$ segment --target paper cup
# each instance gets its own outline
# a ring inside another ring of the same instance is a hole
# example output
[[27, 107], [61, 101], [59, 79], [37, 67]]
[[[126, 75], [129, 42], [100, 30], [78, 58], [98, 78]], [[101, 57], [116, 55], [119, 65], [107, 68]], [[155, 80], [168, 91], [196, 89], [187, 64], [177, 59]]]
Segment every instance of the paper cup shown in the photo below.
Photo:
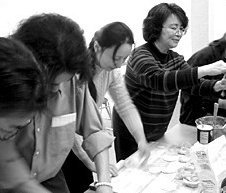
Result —
[[207, 144], [211, 142], [213, 138], [213, 127], [209, 125], [198, 125], [197, 128], [197, 139], [199, 142], [199, 143], [203, 144]]

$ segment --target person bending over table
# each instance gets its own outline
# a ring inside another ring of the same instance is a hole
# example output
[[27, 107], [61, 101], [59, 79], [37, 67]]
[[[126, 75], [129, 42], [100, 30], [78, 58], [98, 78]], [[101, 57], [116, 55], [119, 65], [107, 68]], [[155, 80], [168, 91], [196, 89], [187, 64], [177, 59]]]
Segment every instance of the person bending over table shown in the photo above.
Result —
[[[138, 112], [130, 97], [128, 92], [126, 88], [119, 68], [123, 65], [126, 60], [131, 53], [134, 42], [133, 34], [131, 30], [125, 23], [119, 22], [113, 22], [108, 24], [107, 24], [95, 33], [93, 38], [89, 45], [89, 49], [92, 59], [92, 65], [93, 77], [89, 84], [90, 91], [97, 104], [99, 108], [103, 102], [105, 94], [109, 91], [109, 93], [113, 100], [116, 107], [117, 111], [138, 145], [138, 148], [142, 156], [146, 158], [150, 157], [150, 150], [144, 134], [143, 125]], [[69, 187], [71, 192], [75, 192], [76, 187], [73, 181], [74, 178], [79, 178], [78, 174], [76, 174], [76, 171], [79, 171], [79, 165], [72, 164], [76, 161], [76, 157], [71, 153], [67, 159], [64, 165], [63, 169], [67, 182], [69, 182]], [[87, 174], [86, 180], [92, 178], [92, 174], [91, 171], [95, 171], [93, 165], [86, 162], [90, 162], [88, 158], [88, 160], [82, 160], [87, 165], [90, 170]], [[85, 190], [88, 189], [88, 185], [90, 184], [90, 180], [87, 180], [86, 189], [84, 185]], [[114, 168], [112, 168], [112, 174], [115, 175]]]
[[[15, 139], [16, 147], [19, 155], [23, 158], [24, 162], [7, 162], [7, 167], [0, 167], [0, 174], [5, 173], [10, 171], [11, 175], [7, 181], [0, 181], [4, 184], [10, 183], [8, 188], [14, 189], [10, 192], [18, 193], [18, 187], [25, 184], [26, 188], [22, 193], [45, 193], [49, 192], [58, 193], [69, 193], [61, 168], [67, 156], [73, 147], [77, 151], [77, 142], [75, 137], [75, 133], [82, 135], [84, 140], [82, 146], [90, 157], [95, 163], [98, 178], [97, 193], [112, 193], [112, 189], [110, 181], [108, 150], [113, 141], [113, 137], [104, 131], [102, 121], [97, 107], [90, 94], [86, 82], [90, 76], [90, 60], [84, 37], [83, 32], [77, 23], [70, 19], [61, 15], [51, 13], [45, 14], [34, 15], [23, 21], [11, 37], [21, 41], [32, 51], [35, 57], [42, 67], [49, 91], [48, 96], [48, 108], [46, 112], [32, 119], [32, 123], [25, 127]], [[45, 188], [43, 191], [37, 190], [39, 186]], [[13, 176], [21, 176], [16, 178]], [[6, 171], [7, 168], [11, 169]], [[33, 184], [37, 189], [32, 186]]]
[[[143, 37], [146, 43], [136, 48], [129, 59], [126, 69], [125, 78], [126, 85], [130, 95], [140, 114], [144, 126], [144, 130], [147, 141], [151, 141], [156, 140], [162, 137], [166, 131], [174, 110], [180, 89], [197, 85], [202, 81], [201, 78], [207, 75], [211, 76], [221, 74], [226, 72], [226, 64], [218, 63], [211, 64], [200, 67], [192, 67], [185, 61], [183, 56], [171, 50], [176, 47], [187, 30], [188, 23], [188, 19], [183, 9], [176, 4], [160, 3], [152, 8], [143, 22]], [[115, 143], [117, 160], [124, 159], [137, 150], [137, 146], [130, 134], [118, 115], [114, 109], [113, 112], [113, 130], [116, 137]], [[217, 91], [221, 90], [223, 85], [218, 85]], [[220, 95], [220, 92], [216, 94]]]

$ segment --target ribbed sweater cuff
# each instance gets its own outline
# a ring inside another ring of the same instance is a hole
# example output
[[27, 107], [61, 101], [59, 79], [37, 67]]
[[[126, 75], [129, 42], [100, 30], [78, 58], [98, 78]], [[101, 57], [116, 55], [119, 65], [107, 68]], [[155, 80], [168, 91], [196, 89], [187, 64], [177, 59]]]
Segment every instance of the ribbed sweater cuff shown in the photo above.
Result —
[[144, 136], [144, 131], [142, 122], [139, 114], [137, 110], [135, 109], [129, 109], [131, 110], [127, 113], [123, 115], [121, 115], [121, 118], [124, 122], [127, 128], [131, 134], [132, 134], [136, 141], [137, 142], [143, 138]]

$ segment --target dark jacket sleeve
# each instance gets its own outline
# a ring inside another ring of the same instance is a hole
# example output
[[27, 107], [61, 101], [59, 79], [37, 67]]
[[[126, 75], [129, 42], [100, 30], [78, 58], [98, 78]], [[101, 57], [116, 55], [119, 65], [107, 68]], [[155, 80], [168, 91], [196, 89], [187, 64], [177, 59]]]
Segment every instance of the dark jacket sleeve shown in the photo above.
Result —
[[[223, 38], [216, 40], [212, 42], [206, 47], [200, 50], [194, 54], [189, 58], [188, 62], [192, 67], [196, 66], [196, 67], [205, 65], [210, 64], [223, 59], [226, 45], [226, 38], [223, 37]], [[215, 92], [213, 88], [213, 87], [218, 80], [222, 79], [223, 75], [219, 75], [217, 76], [207, 76], [201, 79], [199, 84], [187, 89], [183, 90], [183, 91], [189, 93], [187, 94], [202, 96], [207, 97], [211, 100], [217, 101], [218, 98], [222, 98], [221, 93], [222, 92]]]
[[226, 41], [223, 39], [218, 39], [220, 40], [216, 40], [210, 43], [209, 46], [206, 47], [200, 50], [191, 56], [187, 62], [192, 66], [202, 66], [204, 65], [213, 63], [220, 60], [225, 60], [224, 53], [226, 49]]

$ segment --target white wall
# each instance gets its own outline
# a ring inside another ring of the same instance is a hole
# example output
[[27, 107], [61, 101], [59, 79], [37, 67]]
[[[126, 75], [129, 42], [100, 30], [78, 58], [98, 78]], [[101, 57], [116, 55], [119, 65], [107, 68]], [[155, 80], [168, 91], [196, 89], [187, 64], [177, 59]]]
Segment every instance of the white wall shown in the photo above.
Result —
[[223, 36], [223, 35], [226, 31], [226, 0], [209, 0], [209, 19], [210, 23], [209, 34], [209, 39], [210, 41], [214, 40]]
[[[64, 15], [70, 17], [80, 24], [81, 27], [85, 30], [85, 34], [88, 40], [90, 40], [94, 32], [101, 27], [106, 24], [110, 22], [118, 20], [124, 22], [131, 27], [134, 32], [135, 38], [138, 45], [143, 43], [142, 32], [142, 22], [144, 18], [147, 14], [150, 8], [154, 5], [163, 1], [158, 0], [143, 0], [139, 1], [129, 0], [111, 0], [113, 1], [105, 0], [66, 0], [62, 1], [56, 0], [41, 0], [37, 1], [27, 0], [0, 0], [1, 5], [0, 8], [0, 35], [5, 35], [15, 29], [17, 24], [20, 20], [28, 17], [33, 14], [45, 12], [56, 12]], [[187, 5], [186, 0], [175, 0], [175, 2], [182, 6], [187, 12], [191, 12]], [[165, 2], [171, 2], [170, 0]]]
[[191, 12], [192, 10], [191, 19], [191, 39], [192, 51], [193, 53], [199, 50], [205, 46], [209, 41], [209, 33], [210, 21], [209, 23], [210, 17], [208, 16], [209, 14], [209, 5], [208, 0], [202, 0], [196, 1], [198, 0], [192, 0], [191, 3]]
[[192, 37], [191, 35], [192, 43], [192, 53], [193, 53], [207, 45], [210, 42], [216, 39], [221, 38], [226, 31], [226, 22], [225, 24], [226, 14], [225, 10], [226, 8], [226, 1], [224, 0], [216, 0], [218, 1], [210, 0], [192, 0], [191, 9], [191, 31]]
[[[144, 43], [142, 36], [142, 23], [148, 12], [153, 6], [161, 2], [176, 3], [182, 7], [186, 12], [190, 20], [189, 25], [190, 27], [187, 33], [182, 39], [179, 45], [175, 50], [184, 55], [186, 60], [191, 55], [193, 44], [191, 40], [191, 35], [192, 19], [197, 20], [196, 14], [199, 12], [195, 12], [192, 16], [191, 4], [192, 0], [139, 0], [141, 1], [130, 0], [54, 0], [0, 0], [0, 36], [5, 36], [11, 33], [16, 27], [19, 21], [28, 17], [34, 14], [46, 12], [55, 12], [69, 17], [76, 21], [85, 31], [85, 35], [88, 43], [96, 30], [108, 23], [116, 20], [124, 22], [133, 30], [135, 39], [137, 45]], [[209, 4], [210, 10], [203, 10], [209, 12], [204, 15], [210, 17], [205, 19], [209, 22], [209, 29], [207, 41], [222, 36], [226, 29], [225, 23], [219, 21], [226, 17], [225, 8], [226, 10], [226, 0], [194, 0], [193, 4], [200, 1], [205, 4]], [[193, 33], [198, 33], [196, 40], [199, 41], [203, 37], [197, 32], [202, 28], [203, 20], [206, 21], [203, 18], [200, 22], [200, 28], [193, 29]], [[205, 42], [200, 43], [196, 42], [197, 45], [204, 46]]]

